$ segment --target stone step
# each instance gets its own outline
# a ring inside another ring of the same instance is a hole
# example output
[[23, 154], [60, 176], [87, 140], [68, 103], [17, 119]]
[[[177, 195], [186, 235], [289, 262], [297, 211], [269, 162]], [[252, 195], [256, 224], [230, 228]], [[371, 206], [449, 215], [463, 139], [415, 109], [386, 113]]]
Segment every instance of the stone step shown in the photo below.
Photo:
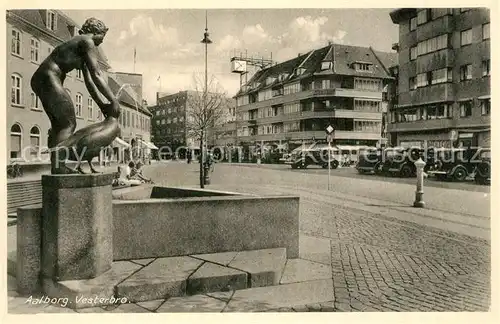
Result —
[[[46, 279], [43, 282], [45, 293], [52, 297], [65, 296], [73, 296], [74, 300], [68, 305], [72, 308], [81, 308], [94, 307], [93, 303], [75, 301], [78, 296], [97, 296], [105, 298], [104, 303], [113, 301], [111, 296], [117, 300], [125, 299], [129, 302], [143, 302], [174, 297], [178, 297], [228, 291], [237, 291], [250, 288], [278, 285], [283, 274], [286, 261], [286, 248], [278, 248], [252, 251], [232, 252], [141, 260], [115, 261], [112, 269], [95, 279], [54, 282]], [[102, 305], [102, 300], [98, 302]]]

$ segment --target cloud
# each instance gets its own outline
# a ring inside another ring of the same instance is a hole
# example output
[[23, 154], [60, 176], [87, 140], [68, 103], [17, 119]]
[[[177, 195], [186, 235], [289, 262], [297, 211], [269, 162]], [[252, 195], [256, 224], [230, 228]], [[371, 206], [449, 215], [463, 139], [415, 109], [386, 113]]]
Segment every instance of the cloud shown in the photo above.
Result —
[[172, 27], [167, 27], [161, 24], [155, 24], [152, 18], [144, 15], [140, 15], [135, 17], [130, 21], [128, 30], [121, 30], [118, 42], [122, 44], [133, 41], [140, 41], [145, 44], [149, 44], [149, 46], [156, 46], [168, 48], [179, 46], [179, 37], [177, 29]]
[[243, 29], [242, 36], [244, 40], [245, 44], [251, 45], [254, 44], [258, 44], [269, 40], [270, 35], [268, 34], [260, 24], [258, 24], [254, 26], [247, 26]]

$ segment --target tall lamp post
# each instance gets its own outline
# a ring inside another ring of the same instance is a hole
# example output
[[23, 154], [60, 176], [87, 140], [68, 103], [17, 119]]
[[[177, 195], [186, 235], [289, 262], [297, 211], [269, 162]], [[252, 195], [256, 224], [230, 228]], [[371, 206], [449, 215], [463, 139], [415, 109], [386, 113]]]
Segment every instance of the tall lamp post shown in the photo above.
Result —
[[[207, 99], [208, 91], [207, 87], [208, 87], [207, 57], [208, 53], [208, 44], [211, 44], [212, 42], [209, 38], [208, 28], [208, 24], [207, 11], [206, 12], [206, 26], [203, 41], [202, 39], [201, 43], [205, 44], [205, 84], [203, 98], [203, 117], [206, 119]], [[206, 142], [207, 138], [207, 129], [202, 129], [202, 147], [200, 147], [201, 154], [200, 165], [200, 180], [201, 188], [204, 188], [204, 185], [210, 183], [208, 172], [208, 168], [205, 167], [205, 159], [206, 161], [205, 152], [205, 146], [207, 146]], [[204, 124], [206, 124], [206, 120], [205, 119]]]

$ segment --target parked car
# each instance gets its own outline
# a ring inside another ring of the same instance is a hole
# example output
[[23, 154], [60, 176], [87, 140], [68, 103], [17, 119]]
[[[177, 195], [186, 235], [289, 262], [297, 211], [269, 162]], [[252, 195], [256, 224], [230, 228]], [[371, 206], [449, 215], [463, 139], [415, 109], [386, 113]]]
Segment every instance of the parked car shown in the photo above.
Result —
[[291, 154], [287, 153], [284, 153], [280, 159], [279, 158], [279, 163], [285, 163], [285, 164], [289, 162], [291, 157]]
[[481, 150], [479, 158], [480, 160], [477, 164], [475, 172], [475, 176], [474, 179], [476, 183], [484, 185], [492, 183], [491, 182], [491, 150], [486, 148], [485, 148]]
[[400, 177], [412, 177], [416, 176], [416, 167], [414, 163], [420, 158], [426, 158], [423, 155], [424, 150], [418, 147], [402, 148], [404, 147], [396, 147], [394, 148], [386, 149], [385, 153], [385, 160], [382, 166], [382, 173], [392, 175], [396, 175]]
[[483, 161], [479, 158], [481, 154], [490, 150], [483, 148], [454, 148], [444, 152], [437, 162], [435, 170], [428, 172], [434, 176], [439, 180], [466, 181], [467, 177], [474, 176], [477, 166]]
[[374, 148], [367, 148], [360, 151], [358, 157], [358, 161], [356, 165], [356, 170], [357, 168], [358, 173], [362, 174], [366, 173], [370, 173], [372, 172], [377, 174], [381, 172], [382, 158], [384, 151], [383, 149], [372, 147]]
[[293, 151], [290, 160], [290, 164], [293, 169], [301, 168], [304, 169], [311, 165], [318, 165], [324, 168], [328, 168], [328, 152], [330, 152], [330, 169], [336, 169], [339, 165], [339, 161], [338, 157], [339, 153], [337, 149], [333, 147], [329, 149], [328, 145], [324, 144], [319, 144], [312, 147]]

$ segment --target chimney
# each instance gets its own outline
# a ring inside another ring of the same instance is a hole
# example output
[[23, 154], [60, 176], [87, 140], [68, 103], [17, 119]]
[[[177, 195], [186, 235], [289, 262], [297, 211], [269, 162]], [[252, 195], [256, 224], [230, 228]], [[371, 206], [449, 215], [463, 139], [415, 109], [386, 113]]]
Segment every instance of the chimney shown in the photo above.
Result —
[[299, 57], [303, 54], [300, 53], [299, 52], [297, 57]]

